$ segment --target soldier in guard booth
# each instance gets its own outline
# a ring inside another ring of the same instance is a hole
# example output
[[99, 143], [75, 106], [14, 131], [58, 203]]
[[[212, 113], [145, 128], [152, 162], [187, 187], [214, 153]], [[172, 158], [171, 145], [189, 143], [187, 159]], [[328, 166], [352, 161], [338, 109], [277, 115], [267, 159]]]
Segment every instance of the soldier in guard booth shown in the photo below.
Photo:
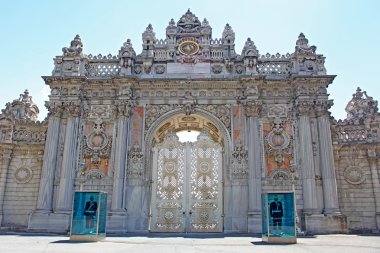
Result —
[[276, 235], [281, 235], [281, 230], [283, 213], [283, 209], [281, 201], [280, 200], [279, 202], [277, 197], [275, 197], [273, 202], [270, 203], [270, 215], [272, 218], [273, 230], [273, 234]]
[[96, 215], [97, 207], [97, 202], [94, 201], [94, 197], [92, 194], [90, 197], [90, 201], [86, 202], [85, 208], [84, 210], [84, 214], [86, 217], [86, 231], [89, 233], [93, 233], [94, 225], [95, 225], [94, 222]]

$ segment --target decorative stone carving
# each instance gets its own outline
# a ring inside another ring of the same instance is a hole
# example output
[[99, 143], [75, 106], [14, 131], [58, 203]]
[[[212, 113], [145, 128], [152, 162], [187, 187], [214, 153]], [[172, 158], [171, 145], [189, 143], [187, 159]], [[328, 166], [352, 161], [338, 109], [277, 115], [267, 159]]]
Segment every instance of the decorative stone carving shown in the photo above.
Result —
[[36, 104], [32, 101], [32, 97], [29, 94], [28, 90], [25, 90], [23, 95], [21, 93], [19, 99], [15, 99], [12, 103], [8, 103], [6, 104], [6, 108], [2, 110], [2, 115], [18, 121], [32, 122], [36, 122], [38, 117], [39, 111], [39, 110]]
[[244, 69], [243, 65], [239, 65], [241, 64], [237, 65], [236, 64], [235, 71], [237, 74], [242, 74]]
[[47, 101], [45, 103], [45, 107], [47, 108], [49, 112], [48, 114], [49, 116], [60, 117], [63, 111], [63, 109], [62, 104], [54, 103]]
[[258, 51], [255, 46], [253, 41], [249, 38], [248, 38], [243, 49], [242, 54], [244, 65], [246, 67], [251, 71], [255, 71], [255, 68], [257, 63]]
[[136, 65], [134, 69], [134, 73], [138, 75], [142, 73], [142, 66], [140, 65]]
[[255, 117], [259, 118], [261, 115], [262, 106], [262, 102], [261, 101], [257, 101], [247, 100], [248, 101], [243, 101], [244, 111], [245, 109], [245, 115], [248, 117]]
[[190, 10], [189, 8], [188, 10], [180, 19], [177, 23], [178, 31], [178, 33], [190, 34], [193, 33], [199, 33], [200, 31], [201, 22], [199, 20]]
[[23, 167], [19, 168], [15, 171], [14, 176], [17, 183], [22, 184], [28, 183], [32, 178], [33, 177], [33, 173], [31, 169], [26, 167]]
[[173, 110], [174, 106], [172, 105], [147, 105], [146, 108], [146, 114], [145, 125], [145, 129], [148, 130], [153, 123], [161, 116], [167, 112], [168, 112], [171, 110]]
[[[268, 124], [264, 124], [264, 145], [266, 164], [266, 172], [267, 176], [271, 175], [273, 176], [276, 171], [281, 170], [285, 171], [289, 171], [292, 166], [293, 160], [293, 145], [292, 136], [290, 135], [291, 129], [290, 124], [282, 122], [279, 118], [275, 118], [270, 131], [268, 133]], [[287, 177], [290, 175], [288, 173]]]
[[157, 65], [156, 64], [155, 69], [156, 74], [161, 74], [165, 73], [165, 66], [163, 65]]
[[211, 36], [212, 30], [211, 26], [210, 26], [208, 21], [205, 17], [204, 20], [202, 22], [201, 29], [200, 31], [201, 35], [206, 36]]
[[184, 113], [188, 116], [195, 112], [196, 108], [196, 104], [191, 102], [187, 102], [183, 107], [183, 109]]
[[276, 180], [280, 180], [280, 181], [284, 180], [288, 180], [292, 179], [292, 178], [288, 172], [282, 169], [277, 169], [279, 170], [273, 171], [272, 172], [270, 176], [271, 179]]
[[93, 124], [93, 129], [88, 135], [83, 137], [83, 153], [84, 165], [83, 163], [81, 174], [91, 178], [98, 178], [99, 176], [103, 177], [108, 171], [108, 163], [111, 153], [112, 141], [111, 137], [107, 136], [104, 128], [104, 124], [101, 119], [97, 119]]
[[321, 55], [316, 54], [316, 46], [309, 46], [308, 41], [303, 33], [301, 33], [296, 41], [295, 52], [292, 56], [292, 66], [293, 70], [292, 71], [303, 75], [322, 74], [326, 74], [326, 70], [324, 66], [324, 59], [326, 58]]
[[306, 100], [297, 100], [295, 103], [295, 108], [298, 115], [307, 115], [313, 113], [314, 113], [314, 105], [315, 105], [314, 101]]
[[119, 51], [119, 55], [118, 56], [120, 59], [120, 65], [124, 67], [125, 68], [131, 68], [133, 67], [136, 56], [136, 54], [132, 46], [131, 40], [129, 39], [127, 39], [127, 40], [123, 45]]
[[130, 118], [132, 114], [135, 107], [137, 103], [135, 99], [133, 97], [132, 99], [125, 101], [119, 101], [117, 104], [117, 111], [119, 115], [120, 117], [121, 115]]
[[222, 35], [223, 41], [226, 44], [230, 44], [234, 43], [235, 39], [235, 33], [230, 25], [229, 26], [228, 22], [224, 28]]
[[168, 38], [172, 40], [177, 31], [177, 27], [176, 27], [174, 19], [172, 18], [169, 23], [169, 24], [166, 29], [166, 34]]
[[366, 179], [366, 177], [364, 173], [359, 167], [355, 166], [350, 166], [352, 167], [348, 167], [344, 172], [344, 179], [349, 183], [354, 185], [358, 185], [363, 183]]
[[347, 118], [348, 120], [355, 119], [361, 119], [366, 117], [367, 116], [371, 116], [377, 113], [378, 111], [378, 102], [371, 97], [367, 95], [366, 91], [363, 91], [358, 87], [355, 94], [353, 94], [353, 98], [350, 100], [345, 109], [347, 113]]
[[13, 135], [12, 140], [16, 143], [38, 144], [42, 144], [45, 143], [46, 135], [46, 130], [44, 129], [36, 129], [32, 128], [28, 129], [24, 127], [25, 128], [17, 128], [13, 131]]
[[241, 143], [238, 143], [234, 148], [232, 154], [231, 153], [230, 172], [230, 176], [232, 180], [245, 179], [247, 179], [248, 175], [248, 152], [246, 151]]
[[81, 107], [79, 102], [64, 102], [62, 106], [64, 110], [65, 115], [69, 117], [79, 117], [81, 113]]
[[79, 35], [76, 35], [74, 39], [74, 40], [71, 41], [70, 47], [66, 47], [62, 48], [62, 50], [64, 54], [64, 56], [68, 56], [72, 57], [75, 56], [82, 56], [83, 46], [81, 39]]
[[287, 118], [288, 114], [287, 116], [288, 107], [285, 105], [270, 105], [267, 109], [267, 117], [270, 118]]
[[91, 105], [89, 111], [88, 109], [88, 113], [87, 118], [92, 119], [110, 119], [112, 114], [112, 109], [110, 105]]
[[212, 71], [214, 74], [218, 74], [222, 73], [223, 69], [223, 66], [221, 65], [213, 65], [212, 67]]
[[144, 67], [144, 71], [147, 75], [148, 74], [151, 72], [152, 65], [150, 64], [152, 63], [144, 62], [143, 67]]
[[230, 109], [231, 109], [229, 105], [198, 105], [197, 107], [206, 111], [209, 112], [214, 115], [220, 120], [221, 120], [227, 129], [230, 130], [231, 126]]
[[300, 33], [300, 34], [297, 41], [296, 42], [295, 52], [298, 54], [302, 54], [311, 55], [315, 54], [316, 48], [316, 46], [309, 46], [308, 41], [303, 33]]
[[144, 167], [143, 160], [144, 156], [140, 147], [137, 143], [136, 143], [128, 153], [128, 161], [127, 178], [132, 179], [142, 179], [142, 178], [144, 174]]
[[322, 101], [315, 101], [315, 103], [314, 108], [317, 113], [317, 116], [325, 115], [325, 114], [329, 115], [331, 113], [327, 110], [329, 110], [333, 104], [333, 101], [331, 100], [324, 100]]
[[10, 119], [6, 118], [0, 118], [0, 144], [5, 143], [12, 143], [13, 129], [13, 123]]
[[234, 66], [233, 62], [231, 62], [227, 60], [225, 62], [225, 67], [228, 73], [232, 73], [233, 71]]

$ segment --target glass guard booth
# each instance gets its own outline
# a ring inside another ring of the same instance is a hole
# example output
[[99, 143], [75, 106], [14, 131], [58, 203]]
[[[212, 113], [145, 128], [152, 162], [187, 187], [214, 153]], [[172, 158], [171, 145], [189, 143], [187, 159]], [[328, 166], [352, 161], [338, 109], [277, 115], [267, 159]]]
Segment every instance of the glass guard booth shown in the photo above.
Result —
[[262, 194], [262, 239], [264, 242], [275, 243], [297, 243], [296, 232], [295, 207], [295, 203], [294, 192], [269, 192]]
[[71, 222], [70, 241], [98, 241], [104, 239], [106, 236], [105, 230], [106, 226], [107, 202], [107, 192], [75, 192], [73, 205], [72, 212]]

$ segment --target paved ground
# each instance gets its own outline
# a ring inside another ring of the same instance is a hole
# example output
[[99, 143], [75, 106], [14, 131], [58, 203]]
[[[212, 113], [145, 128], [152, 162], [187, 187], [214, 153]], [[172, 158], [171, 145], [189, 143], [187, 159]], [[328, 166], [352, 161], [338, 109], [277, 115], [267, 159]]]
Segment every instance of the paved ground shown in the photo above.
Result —
[[380, 235], [323, 235], [319, 236], [298, 238], [298, 243], [293, 245], [276, 245], [263, 243], [259, 237], [255, 237], [251, 235], [208, 235], [205, 239], [205, 235], [170, 235], [154, 234], [144, 235], [132, 234], [117, 236], [109, 236], [104, 241], [87, 243], [71, 242], [67, 236], [23, 233], [0, 233], [0, 253], [63, 253], [95, 253], [99, 252], [104, 253], [154, 253], [200, 253], [204, 252], [211, 253], [215, 252], [222, 253], [243, 253], [247, 252], [258, 253], [266, 252], [287, 253], [299, 253], [303, 252], [311, 253], [315, 252], [322, 253], [336, 252], [341, 253], [367, 253], [371, 252], [376, 253], [380, 253]]

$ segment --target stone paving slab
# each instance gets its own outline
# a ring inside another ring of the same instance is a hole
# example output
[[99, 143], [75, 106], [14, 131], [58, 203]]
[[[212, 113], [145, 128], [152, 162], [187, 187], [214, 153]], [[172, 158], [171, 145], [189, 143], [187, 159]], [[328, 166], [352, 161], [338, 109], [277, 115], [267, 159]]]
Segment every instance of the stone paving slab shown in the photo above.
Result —
[[21, 233], [2, 233], [0, 236], [0, 253], [62, 253], [82, 253], [86, 252], [97, 253], [174, 253], [200, 253], [204, 252], [211, 253], [243, 253], [247, 252], [262, 253], [282, 252], [287, 253], [311, 253], [315, 252], [322, 253], [380, 253], [380, 235], [322, 235], [311, 237], [306, 237], [298, 238], [298, 243], [293, 245], [278, 245], [263, 243], [260, 237], [249, 235], [174, 235], [149, 234], [147, 235], [130, 234], [117, 236], [113, 235], [100, 242], [73, 242], [69, 241], [69, 237], [61, 235]]

